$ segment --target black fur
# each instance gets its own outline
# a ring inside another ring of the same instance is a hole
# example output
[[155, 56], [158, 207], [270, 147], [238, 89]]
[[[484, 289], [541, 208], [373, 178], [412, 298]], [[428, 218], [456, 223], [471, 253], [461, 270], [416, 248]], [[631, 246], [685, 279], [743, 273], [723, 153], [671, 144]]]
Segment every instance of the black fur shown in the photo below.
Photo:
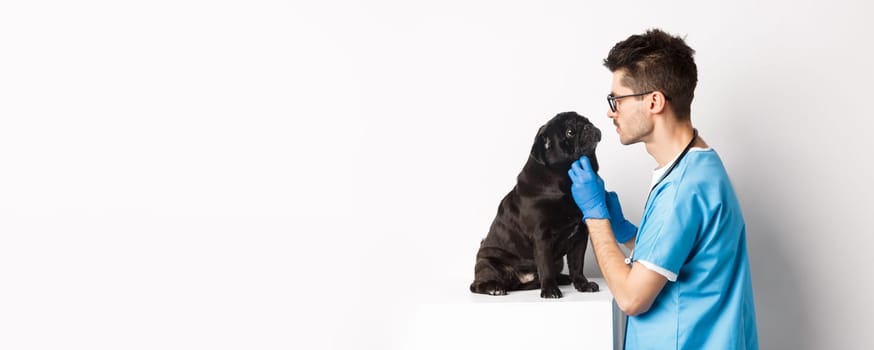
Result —
[[[471, 292], [494, 295], [505, 295], [508, 291], [540, 288], [542, 298], [562, 298], [562, 293], [557, 286], [573, 283], [576, 289], [582, 292], [596, 292], [599, 288], [596, 283], [588, 281], [583, 274], [583, 264], [588, 238], [588, 231], [581, 214], [570, 193], [571, 182], [566, 174], [572, 162], [584, 155], [588, 156], [594, 169], [598, 170], [595, 148], [601, 137], [600, 131], [584, 117], [574, 112], [565, 112], [557, 115], [539, 129], [527, 162], [517, 178], [517, 184], [502, 200], [488, 234], [482, 241], [477, 256], [474, 281], [470, 286]], [[563, 270], [565, 254], [569, 265], [569, 276], [559, 273]]]

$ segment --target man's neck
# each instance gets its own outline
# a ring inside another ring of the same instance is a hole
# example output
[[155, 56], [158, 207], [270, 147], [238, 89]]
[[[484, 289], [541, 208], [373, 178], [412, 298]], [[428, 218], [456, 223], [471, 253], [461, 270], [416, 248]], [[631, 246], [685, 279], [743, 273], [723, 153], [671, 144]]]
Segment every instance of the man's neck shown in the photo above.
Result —
[[692, 139], [694, 133], [691, 123], [674, 123], [670, 125], [661, 125], [661, 127], [656, 127], [653, 131], [651, 139], [645, 143], [647, 151], [658, 163], [658, 169], [665, 166], [682, 152]]

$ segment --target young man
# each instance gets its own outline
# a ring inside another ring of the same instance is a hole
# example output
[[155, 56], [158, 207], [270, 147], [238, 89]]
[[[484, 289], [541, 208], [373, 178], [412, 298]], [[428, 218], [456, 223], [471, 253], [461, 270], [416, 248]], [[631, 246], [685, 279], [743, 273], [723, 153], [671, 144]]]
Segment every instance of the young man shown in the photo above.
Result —
[[[569, 171], [574, 199], [582, 211], [587, 224], [598, 264], [619, 307], [628, 315], [625, 343], [627, 349], [757, 349], [758, 345], [752, 288], [745, 236], [745, 224], [737, 198], [719, 156], [706, 143], [692, 126], [690, 109], [697, 80], [697, 68], [693, 58], [694, 51], [683, 40], [656, 29], [640, 35], [633, 35], [613, 47], [603, 63], [613, 74], [608, 116], [612, 119], [622, 144], [627, 145], [643, 142], [648, 152], [658, 164], [639, 229], [625, 219], [615, 192], [605, 193], [604, 182], [593, 170], [585, 157], [574, 163]], [[624, 243], [634, 251], [627, 260], [616, 242]]]

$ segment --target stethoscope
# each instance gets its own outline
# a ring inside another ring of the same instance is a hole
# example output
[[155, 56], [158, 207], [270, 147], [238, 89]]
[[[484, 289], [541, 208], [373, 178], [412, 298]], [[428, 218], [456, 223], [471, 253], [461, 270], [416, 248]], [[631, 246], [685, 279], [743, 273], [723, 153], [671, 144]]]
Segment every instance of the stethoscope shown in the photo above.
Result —
[[[654, 190], [675, 168], [690, 150], [695, 142], [698, 136], [697, 129], [693, 129], [693, 136], [691, 140], [673, 163], [659, 179], [652, 187], [648, 195], [647, 199], [645, 203], [644, 214], [646, 211], [646, 207], [649, 203], [650, 198]], [[632, 262], [630, 257], [625, 259], [625, 263], [629, 266]]]
[[696, 140], [698, 136], [697, 129], [693, 129], [693, 136], [691, 140], [673, 163], [654, 185], [652, 187], [648, 195], [645, 205], [649, 203], [649, 200], [654, 190], [674, 169], [680, 162], [692, 147]]
[[[683, 150], [671, 166], [659, 179], [649, 190], [649, 193], [646, 197], [646, 201], [643, 205], [643, 212], [646, 213], [646, 207], [649, 203], [649, 198], [652, 197], [652, 192], [664, 181], [666, 177], [671, 174], [680, 162], [686, 155], [695, 143], [698, 138], [698, 129], [692, 129], [692, 139], [689, 143]], [[631, 265], [631, 257], [627, 257], [629, 258], [625, 258], [625, 265]], [[632, 251], [630, 255], [634, 256], [634, 251]]]
[[[675, 168], [690, 150], [697, 139], [698, 135], [697, 129], [693, 129], [693, 137], [677, 158], [673, 163], [652, 187], [648, 195], [645, 205], [649, 204], [649, 200], [654, 190]], [[624, 349], [627, 336], [627, 322], [628, 316], [625, 314], [625, 318], [622, 342], [623, 348]], [[631, 265], [632, 262], [631, 257], [625, 259], [626, 265]], [[614, 298], [614, 308], [618, 310], [618, 305], [616, 305]], [[646, 208], [644, 208], [645, 213]], [[633, 251], [631, 255], [633, 256]]]

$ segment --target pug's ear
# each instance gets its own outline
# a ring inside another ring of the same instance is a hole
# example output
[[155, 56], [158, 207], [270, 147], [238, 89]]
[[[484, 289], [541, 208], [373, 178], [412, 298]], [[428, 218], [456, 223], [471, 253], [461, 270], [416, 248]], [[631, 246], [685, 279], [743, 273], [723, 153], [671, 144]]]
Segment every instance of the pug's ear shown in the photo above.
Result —
[[538, 163], [542, 165], [546, 165], [546, 158], [547, 152], [552, 148], [551, 141], [545, 134], [545, 125], [539, 129], [533, 146], [531, 152], [531, 157]]

